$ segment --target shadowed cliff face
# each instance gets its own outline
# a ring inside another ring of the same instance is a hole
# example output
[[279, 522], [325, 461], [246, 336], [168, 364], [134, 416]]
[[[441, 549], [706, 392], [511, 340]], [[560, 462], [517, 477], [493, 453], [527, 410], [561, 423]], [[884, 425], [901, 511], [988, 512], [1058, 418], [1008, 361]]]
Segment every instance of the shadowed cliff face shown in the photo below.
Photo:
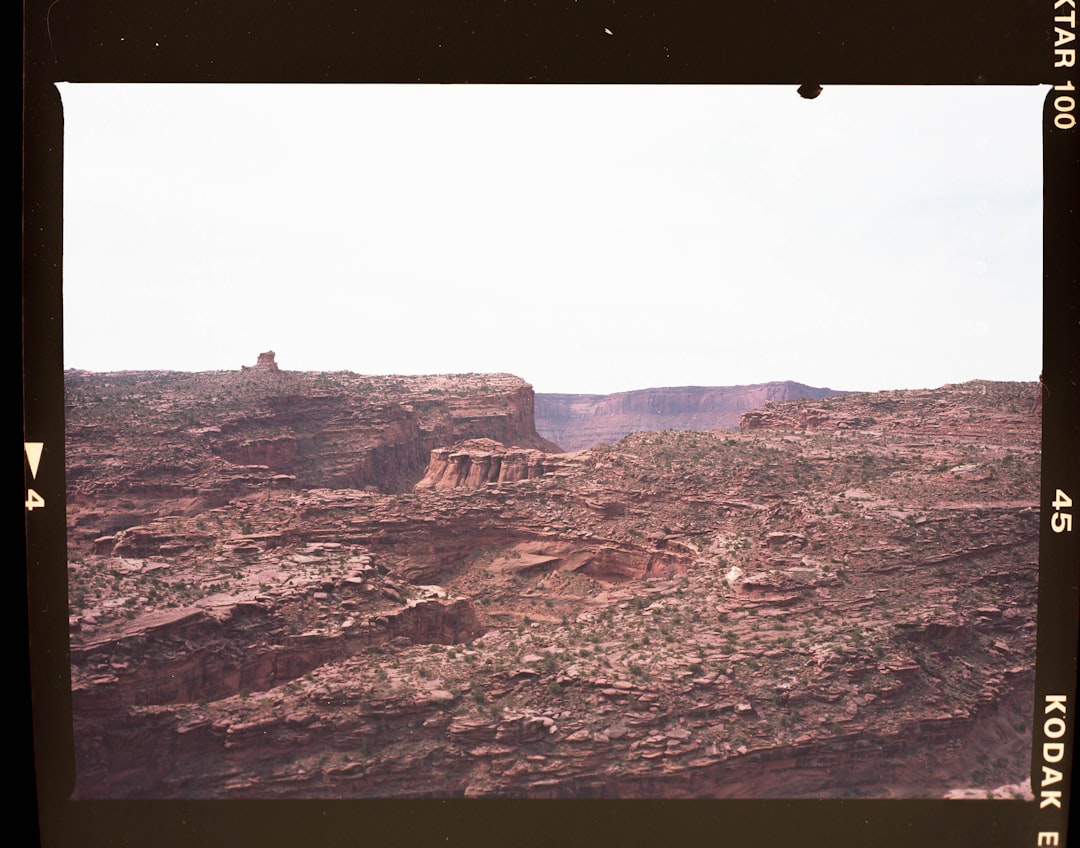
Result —
[[424, 474], [432, 450], [468, 439], [487, 438], [523, 449], [558, 450], [534, 430], [532, 387], [512, 375], [361, 376], [347, 372], [324, 374], [248, 369], [241, 372], [126, 372], [97, 374], [73, 370], [65, 373], [68, 505], [74, 522], [73, 541], [89, 541], [169, 513], [194, 514], [228, 503], [234, 498], [267, 489], [344, 488], [407, 492]]
[[[335, 375], [311, 375], [314, 399], [293, 386], [285, 400], [233, 400], [216, 421], [202, 408], [187, 422], [168, 383], [126, 382], [111, 401], [93, 399], [111, 390], [84, 376], [69, 398], [69, 591], [78, 797], [930, 797], [995, 791], [1022, 796], [1030, 762], [1038, 550], [1039, 418], [1030, 410], [1036, 384], [986, 383], [776, 403], [745, 415], [742, 430], [637, 432], [615, 444], [568, 454], [501, 444], [494, 435], [525, 408], [490, 389], [497, 378], [469, 377], [475, 396], [434, 394], [444, 380], [384, 387], [379, 408], [352, 406], [353, 425], [340, 410]], [[299, 486], [298, 481], [352, 468], [373, 435], [411, 419], [426, 433], [439, 421], [489, 422], [492, 434], [430, 450], [416, 489]], [[208, 429], [214, 445], [239, 438], [268, 465], [241, 468], [198, 442]], [[324, 441], [293, 417], [299, 407], [331, 426]], [[283, 416], [292, 421], [298, 450], [279, 452]], [[124, 429], [100, 404], [133, 412], [140, 427]], [[102, 538], [92, 533], [108, 521], [131, 523]]]
[[669, 430], [705, 430], [738, 428], [740, 414], [766, 404], [803, 398], [820, 399], [842, 393], [828, 389], [811, 387], [788, 381], [745, 386], [656, 388], [606, 395], [536, 394], [536, 431], [569, 452], [603, 444], [611, 444], [634, 432]]

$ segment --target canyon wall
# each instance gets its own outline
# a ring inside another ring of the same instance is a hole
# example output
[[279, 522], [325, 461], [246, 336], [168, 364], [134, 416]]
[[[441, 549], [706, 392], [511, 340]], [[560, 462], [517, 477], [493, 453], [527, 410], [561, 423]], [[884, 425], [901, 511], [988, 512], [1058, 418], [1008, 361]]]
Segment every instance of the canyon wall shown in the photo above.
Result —
[[512, 375], [361, 376], [347, 372], [324, 374], [281, 371], [265, 367], [233, 372], [180, 373], [163, 371], [98, 373], [71, 370], [65, 373], [68, 503], [73, 525], [70, 541], [81, 545], [168, 514], [193, 514], [223, 505], [237, 497], [272, 489], [341, 488], [368, 489], [388, 493], [407, 491], [424, 476], [433, 450], [470, 439], [488, 438], [516, 448], [558, 451], [558, 447], [538, 435], [533, 424], [533, 388]]
[[606, 395], [537, 393], [535, 401], [537, 432], [569, 452], [600, 444], [611, 444], [634, 432], [670, 430], [705, 430], [738, 428], [741, 414], [769, 403], [805, 398], [820, 399], [842, 394], [836, 391], [786, 381], [742, 386], [718, 387], [680, 387], [654, 388]]
[[[530, 441], [527, 386], [513, 378], [364, 378], [250, 370], [241, 376], [146, 380], [90, 381], [69, 394], [69, 615], [76, 788], [78, 798], [551, 797], [1029, 797], [1038, 577], [1040, 421], [1031, 404], [1038, 384], [973, 382], [955, 386], [775, 403], [743, 419], [742, 430], [637, 432], [614, 445], [563, 454], [495, 441], [498, 435]], [[388, 469], [400, 468], [393, 447], [481, 427], [494, 434], [431, 448], [408, 491], [307, 484], [337, 470], [346, 478], [366, 447], [385, 446]], [[127, 523], [108, 536], [92, 535], [105, 521]]]
[[531, 449], [509, 449], [492, 439], [476, 439], [462, 442], [452, 447], [433, 450], [425, 475], [416, 485], [415, 489], [450, 489], [459, 487], [476, 488], [489, 484], [513, 482], [535, 478], [556, 471], [562, 464], [558, 456]]

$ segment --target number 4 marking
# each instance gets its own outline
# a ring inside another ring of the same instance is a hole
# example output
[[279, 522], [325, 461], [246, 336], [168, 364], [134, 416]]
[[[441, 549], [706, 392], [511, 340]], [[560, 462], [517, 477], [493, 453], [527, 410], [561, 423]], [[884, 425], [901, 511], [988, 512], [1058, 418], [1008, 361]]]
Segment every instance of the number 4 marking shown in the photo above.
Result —
[[36, 508], [45, 506], [45, 499], [37, 493], [32, 487], [27, 490], [27, 499], [24, 504], [27, 511], [32, 511]]
[[1056, 533], [1071, 532], [1072, 528], [1072, 514], [1059, 511], [1072, 508], [1072, 500], [1062, 489], [1056, 489], [1056, 495], [1054, 500], [1051, 505], [1055, 510], [1051, 517], [1051, 528]]

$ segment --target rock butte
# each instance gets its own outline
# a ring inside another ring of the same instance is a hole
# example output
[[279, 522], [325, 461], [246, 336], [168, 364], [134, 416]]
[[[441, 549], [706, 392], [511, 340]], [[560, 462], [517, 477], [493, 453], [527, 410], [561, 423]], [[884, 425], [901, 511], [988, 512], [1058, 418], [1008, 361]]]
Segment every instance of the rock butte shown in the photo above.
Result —
[[530, 386], [510, 375], [375, 377], [252, 369], [202, 373], [66, 373], [70, 613], [78, 797], [957, 797], [1025, 794], [1031, 742], [1038, 532], [1039, 418], [1031, 410], [1036, 384], [991, 382], [775, 403], [745, 414], [740, 431], [639, 432], [611, 445], [563, 454], [535, 433]]

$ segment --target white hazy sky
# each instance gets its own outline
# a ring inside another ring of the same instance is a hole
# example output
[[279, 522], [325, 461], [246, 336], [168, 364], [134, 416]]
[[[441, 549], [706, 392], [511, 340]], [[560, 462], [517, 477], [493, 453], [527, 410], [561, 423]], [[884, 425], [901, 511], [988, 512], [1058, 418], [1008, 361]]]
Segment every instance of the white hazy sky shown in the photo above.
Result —
[[235, 370], [272, 348], [282, 369], [372, 373], [512, 372], [544, 392], [608, 392], [663, 385], [729, 385], [789, 379], [840, 389], [918, 388], [971, 379], [1031, 380], [1041, 368], [1041, 88], [827, 88], [816, 101], [801, 100], [792, 87], [62, 85], [65, 140], [64, 318], [66, 367], [92, 369]]

